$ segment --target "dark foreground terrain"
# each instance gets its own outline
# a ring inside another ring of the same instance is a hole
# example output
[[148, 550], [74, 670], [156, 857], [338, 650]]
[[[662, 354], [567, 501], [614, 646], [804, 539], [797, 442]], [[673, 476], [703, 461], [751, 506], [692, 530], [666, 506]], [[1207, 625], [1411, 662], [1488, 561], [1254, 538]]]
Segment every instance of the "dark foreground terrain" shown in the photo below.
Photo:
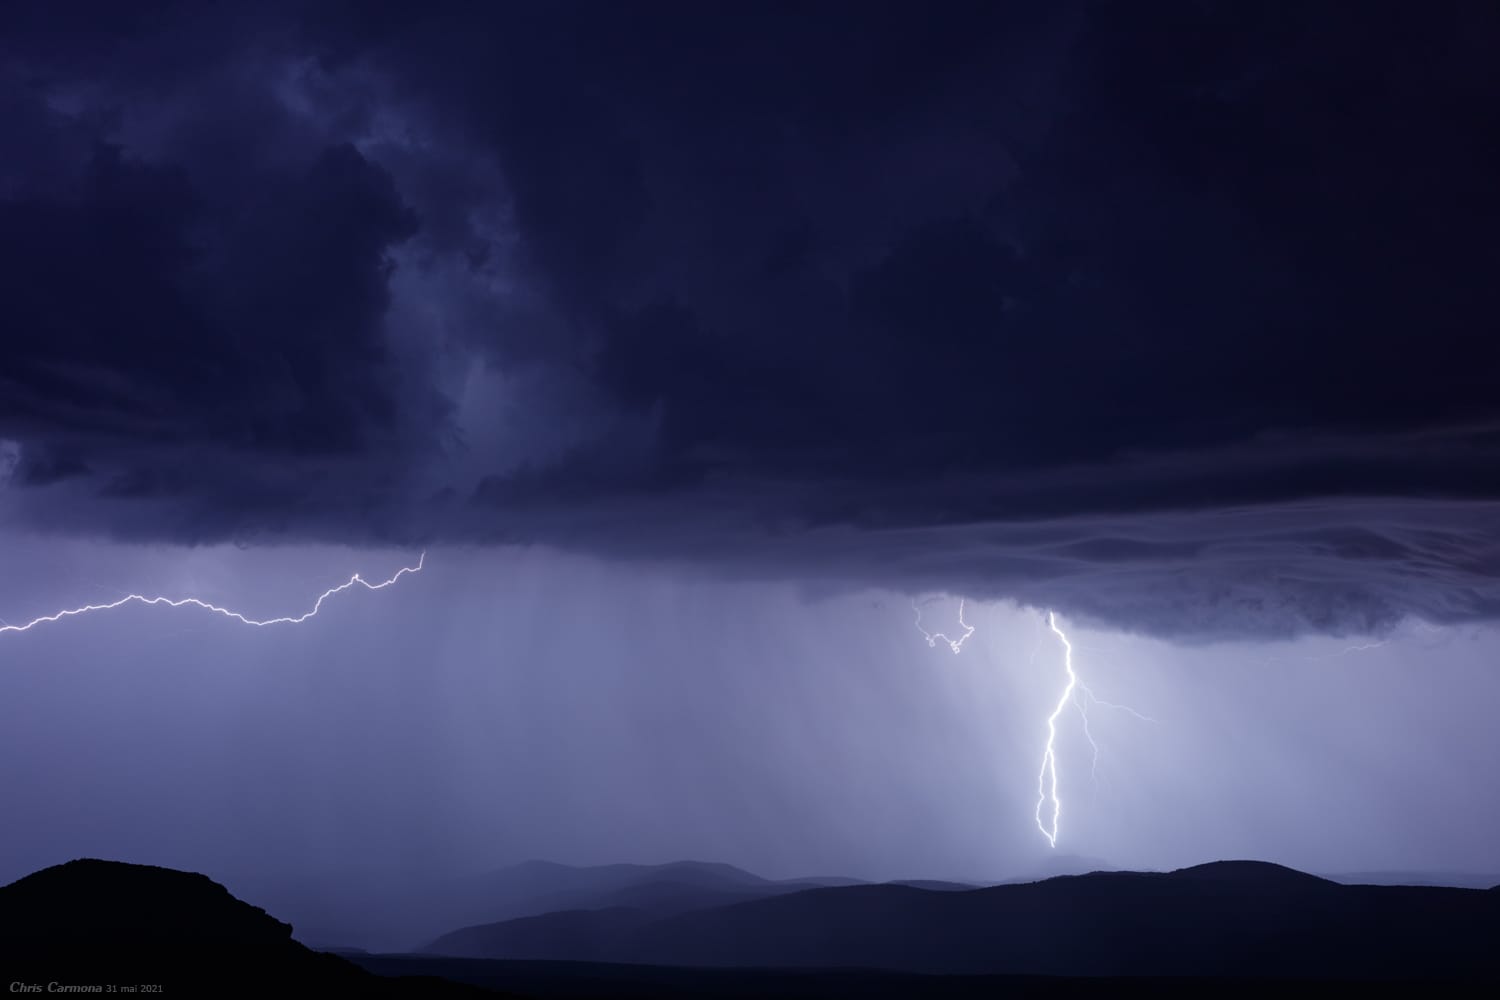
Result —
[[[281, 994], [452, 996], [505, 994], [534, 997], [939, 997], [1101, 995], [1129, 989], [1177, 995], [1261, 994], [1291, 984], [1358, 988], [1395, 982], [1408, 990], [1462, 986], [1480, 996], [1500, 983], [1500, 889], [1343, 885], [1274, 865], [1228, 861], [1165, 873], [1107, 872], [980, 888], [935, 883], [778, 886], [776, 892], [746, 897], [708, 883], [745, 874], [696, 868], [609, 873], [601, 902], [638, 904], [577, 908], [482, 924], [443, 934], [422, 954], [325, 953], [298, 944], [290, 927], [200, 874], [87, 859], [45, 869], [0, 889], [0, 980], [18, 985], [162, 986], [164, 996]], [[589, 904], [577, 873], [561, 873], [576, 884], [569, 905]], [[669, 875], [672, 886], [648, 888]]]
[[[448, 959], [419, 956], [366, 956], [358, 959], [361, 965], [380, 974], [440, 976], [525, 997], [565, 1000], [643, 998], [734, 1000], [769, 997], [781, 1000], [846, 1000], [873, 998], [907, 998], [918, 1000], [968, 1000], [972, 998], [1051, 997], [1178, 997], [1269, 996], [1277, 990], [1292, 990], [1295, 997], [1317, 989], [1317, 994], [1380, 995], [1393, 984], [1370, 981], [1280, 981], [1261, 978], [1181, 977], [1057, 977], [989, 975], [927, 975], [865, 969], [718, 969], [586, 963]], [[1442, 996], [1489, 996], [1488, 984], [1434, 980], [1399, 984], [1400, 994], [1422, 995], [1440, 990]]]
[[194, 997], [252, 994], [376, 995], [453, 997], [487, 995], [482, 990], [440, 980], [377, 976], [335, 955], [310, 950], [292, 939], [292, 927], [241, 901], [206, 876], [163, 868], [97, 860], [79, 860], [41, 870], [0, 889], [0, 980], [11, 993], [23, 993], [22, 986], [35, 986], [43, 994], [58, 992], [59, 987], [102, 987], [80, 992], [159, 993], [163, 996]]

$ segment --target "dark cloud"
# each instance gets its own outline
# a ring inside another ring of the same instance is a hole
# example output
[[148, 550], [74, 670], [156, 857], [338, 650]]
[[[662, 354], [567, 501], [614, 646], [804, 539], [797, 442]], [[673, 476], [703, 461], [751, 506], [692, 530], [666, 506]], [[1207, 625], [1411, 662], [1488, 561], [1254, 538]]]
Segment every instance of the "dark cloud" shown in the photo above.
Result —
[[392, 419], [378, 323], [385, 306], [386, 249], [415, 228], [387, 177], [350, 146], [331, 147], [299, 173], [267, 178], [258, 187], [235, 189], [240, 204], [231, 216], [209, 215], [187, 171], [130, 161], [117, 146], [96, 146], [76, 189], [59, 197], [10, 200], [2, 208], [11, 251], [3, 262], [12, 333], [7, 339], [6, 416], [13, 426], [40, 425], [55, 433], [205, 441], [266, 451], [353, 448], [362, 427]]
[[[1451, 620], [1492, 616], [1497, 404], [1493, 293], [1500, 200], [1494, 12], [1456, 3], [1423, 9], [1165, 4], [767, 6], [339, 4], [243, 16], [176, 7], [102, 19], [75, 39], [32, 11], [4, 56], [17, 95], [2, 112], [26, 153], [2, 172], [7, 365], [0, 372], [0, 435], [21, 442], [11, 497], [35, 524], [202, 540], [260, 529], [272, 537], [536, 539], [644, 556], [709, 558], [807, 577], [839, 573], [1057, 602], [1123, 626], [1197, 634], [1379, 628], [1410, 612]], [[1235, 549], [1246, 509], [1286, 519], [1274, 542]], [[506, 379], [503, 404], [475, 402], [475, 371]], [[1063, 534], [1042, 559], [1021, 527], [1040, 524]], [[1365, 520], [1375, 501], [1399, 504], [1399, 529]], [[1427, 549], [1406, 537], [1424, 531], [1471, 547]]]
[[197, 539], [232, 535], [246, 512], [352, 500], [376, 473], [367, 470], [352, 489], [330, 493], [321, 485], [340, 464], [371, 470], [373, 453], [399, 464], [439, 423], [441, 411], [422, 371], [391, 350], [384, 327], [393, 250], [412, 237], [419, 224], [387, 172], [346, 141], [302, 126], [255, 75], [274, 76], [259, 53], [242, 52], [234, 63], [188, 64], [169, 76], [154, 59], [164, 43], [149, 32], [121, 43], [141, 50], [141, 62], [75, 66], [43, 45], [12, 51], [6, 122], [22, 134], [0, 206], [0, 275], [6, 299], [5, 366], [0, 372], [0, 433], [21, 443], [14, 481], [25, 488], [84, 478], [71, 495], [91, 493], [105, 501], [82, 519], [115, 528], [110, 501], [158, 497], [181, 506], [160, 511], [156, 534]]

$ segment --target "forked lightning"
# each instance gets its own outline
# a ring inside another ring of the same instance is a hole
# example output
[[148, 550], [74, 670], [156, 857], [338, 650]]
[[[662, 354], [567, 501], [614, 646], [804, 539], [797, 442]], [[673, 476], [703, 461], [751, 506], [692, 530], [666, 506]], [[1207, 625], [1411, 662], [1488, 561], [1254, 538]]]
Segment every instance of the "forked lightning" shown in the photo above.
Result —
[[[1072, 661], [1073, 646], [1057, 623], [1055, 613], [1048, 611], [1047, 625], [1062, 643], [1067, 682], [1052, 712], [1047, 719], [1047, 731], [1038, 778], [1038, 797], [1035, 812], [1036, 826], [1052, 847], [1056, 848], [1062, 805], [1059, 789], [1056, 747], [1058, 720], [1070, 703], [1079, 710], [1082, 721], [1084, 735], [1093, 751], [1092, 774], [1097, 777], [1099, 747], [1089, 726], [1088, 703], [1126, 712], [1145, 722], [1156, 721], [1129, 707], [1099, 699], [1078, 677]], [[914, 601], [913, 606], [916, 613], [916, 626], [931, 647], [941, 640], [956, 654], [975, 629], [965, 622], [963, 616], [964, 603], [961, 599], [959, 609], [959, 624], [965, 628], [964, 634], [955, 640], [939, 632], [929, 632], [922, 625], [921, 606]]]

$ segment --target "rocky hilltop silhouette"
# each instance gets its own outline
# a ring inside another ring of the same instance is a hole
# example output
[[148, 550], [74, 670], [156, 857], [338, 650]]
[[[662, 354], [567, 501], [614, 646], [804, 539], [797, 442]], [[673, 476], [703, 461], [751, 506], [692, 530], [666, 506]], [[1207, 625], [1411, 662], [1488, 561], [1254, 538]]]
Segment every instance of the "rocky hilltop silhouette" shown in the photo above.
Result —
[[378, 977], [337, 956], [314, 951], [293, 940], [291, 926], [242, 901], [204, 875], [157, 867], [85, 858], [40, 870], [0, 889], [0, 974], [8, 983], [73, 986], [163, 986], [163, 995], [236, 995], [248, 989], [344, 994], [471, 995], [471, 988], [438, 981]]

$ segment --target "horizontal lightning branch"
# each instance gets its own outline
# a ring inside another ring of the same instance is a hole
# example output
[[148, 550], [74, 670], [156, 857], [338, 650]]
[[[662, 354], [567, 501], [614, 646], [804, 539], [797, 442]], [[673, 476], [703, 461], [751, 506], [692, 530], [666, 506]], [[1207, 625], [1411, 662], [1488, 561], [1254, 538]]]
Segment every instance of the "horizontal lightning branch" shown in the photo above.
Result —
[[56, 622], [90, 612], [110, 610], [132, 602], [147, 605], [163, 605], [175, 608], [191, 605], [235, 620], [246, 625], [261, 627], [279, 625], [300, 624], [317, 615], [328, 598], [358, 585], [372, 591], [384, 589], [397, 582], [403, 575], [421, 572], [425, 562], [425, 551], [414, 565], [401, 568], [390, 578], [377, 583], [370, 583], [357, 572], [345, 582], [325, 591], [318, 597], [309, 611], [297, 616], [286, 616], [262, 620], [252, 619], [238, 612], [191, 597], [176, 599], [131, 594], [107, 604], [83, 606], [40, 617], [21, 625], [0, 624], [0, 633], [27, 631], [40, 624]]

